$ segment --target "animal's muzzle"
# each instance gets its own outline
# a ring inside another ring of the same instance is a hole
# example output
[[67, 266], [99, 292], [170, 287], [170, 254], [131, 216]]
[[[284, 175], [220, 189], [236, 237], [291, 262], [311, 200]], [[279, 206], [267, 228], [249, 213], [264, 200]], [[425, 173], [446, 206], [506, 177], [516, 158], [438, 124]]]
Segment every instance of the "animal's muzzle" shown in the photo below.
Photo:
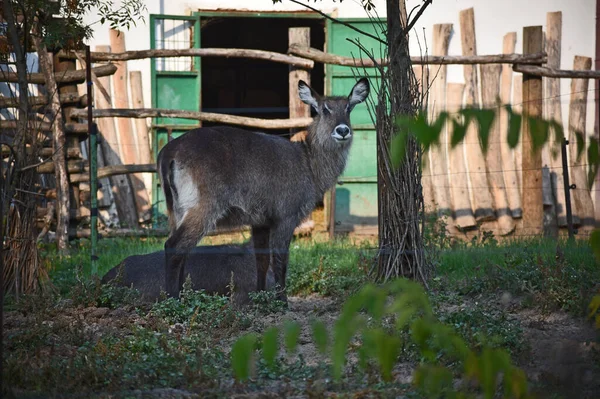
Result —
[[332, 135], [336, 140], [343, 141], [349, 139], [351, 136], [351, 132], [350, 127], [344, 124], [339, 124], [341, 125], [336, 126]]

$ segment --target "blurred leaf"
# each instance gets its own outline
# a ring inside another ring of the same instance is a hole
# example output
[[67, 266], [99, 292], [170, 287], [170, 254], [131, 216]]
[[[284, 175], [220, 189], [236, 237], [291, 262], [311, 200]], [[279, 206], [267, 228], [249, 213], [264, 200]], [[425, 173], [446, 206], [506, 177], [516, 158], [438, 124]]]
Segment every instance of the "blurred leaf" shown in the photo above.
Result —
[[256, 334], [247, 334], [237, 339], [233, 345], [231, 351], [231, 362], [235, 378], [239, 381], [243, 381], [248, 379], [250, 374], [252, 359], [253, 361], [254, 346], [256, 342]]
[[289, 353], [295, 352], [298, 343], [298, 339], [301, 331], [300, 326], [297, 322], [286, 321], [284, 328], [284, 337], [286, 349]]
[[397, 134], [392, 138], [391, 143], [390, 154], [391, 160], [393, 167], [397, 168], [401, 165], [404, 160], [406, 156], [406, 149], [410, 132], [410, 126], [413, 118], [405, 115], [401, 115], [396, 118], [396, 127], [398, 130]]
[[317, 320], [312, 323], [312, 328], [314, 340], [316, 346], [318, 351], [322, 354], [326, 354], [327, 350], [328, 340], [328, 335], [327, 330], [324, 323]]
[[576, 155], [577, 162], [580, 162], [582, 153], [583, 153], [585, 146], [585, 138], [584, 134], [581, 133], [576, 131], [575, 133], [577, 149], [577, 157]]
[[463, 141], [466, 135], [467, 127], [466, 123], [465, 125], [460, 124], [457, 120], [452, 120], [453, 128], [451, 140], [451, 147], [454, 148], [459, 143]]
[[475, 117], [478, 123], [480, 128], [479, 133], [480, 142], [484, 155], [487, 151], [489, 142], [489, 137], [491, 132], [491, 128], [495, 118], [496, 112], [492, 109], [482, 109], [475, 112]]
[[588, 148], [587, 157], [587, 161], [589, 166], [588, 177], [588, 187], [592, 187], [594, 181], [598, 172], [598, 168], [600, 161], [599, 148], [599, 144], [596, 138], [592, 137], [589, 144]]
[[532, 148], [534, 152], [542, 148], [545, 143], [547, 142], [549, 134], [549, 123], [542, 119], [538, 118], [528, 117], [529, 124], [530, 130], [530, 135], [532, 142]]
[[590, 235], [590, 237], [589, 242], [592, 249], [597, 260], [600, 261], [600, 229], [594, 229]]
[[401, 341], [399, 337], [389, 335], [380, 329], [373, 330], [377, 339], [375, 341], [376, 345], [377, 357], [380, 368], [382, 374], [383, 380], [388, 382], [392, 380], [392, 370], [401, 349]]
[[271, 327], [265, 331], [263, 335], [262, 346], [263, 356], [268, 367], [273, 368], [275, 364], [275, 359], [277, 355], [278, 349], [278, 339], [279, 331], [277, 327]]
[[516, 148], [518, 144], [521, 132], [522, 116], [519, 114], [515, 113], [509, 105], [507, 105], [506, 108], [508, 112], [509, 117], [507, 139], [508, 144], [511, 149]]

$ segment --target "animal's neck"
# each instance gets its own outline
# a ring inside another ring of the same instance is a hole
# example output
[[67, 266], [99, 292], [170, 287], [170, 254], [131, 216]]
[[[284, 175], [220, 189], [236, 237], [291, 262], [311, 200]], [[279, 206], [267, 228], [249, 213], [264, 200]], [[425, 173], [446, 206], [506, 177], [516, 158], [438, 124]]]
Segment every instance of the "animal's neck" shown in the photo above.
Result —
[[334, 141], [330, 138], [324, 143], [317, 139], [314, 125], [309, 128], [309, 134], [307, 135], [305, 144], [308, 157], [308, 160], [316, 190], [317, 198], [322, 198], [326, 191], [335, 185], [339, 176], [341, 175], [345, 167], [350, 146], [349, 143], [341, 144]]

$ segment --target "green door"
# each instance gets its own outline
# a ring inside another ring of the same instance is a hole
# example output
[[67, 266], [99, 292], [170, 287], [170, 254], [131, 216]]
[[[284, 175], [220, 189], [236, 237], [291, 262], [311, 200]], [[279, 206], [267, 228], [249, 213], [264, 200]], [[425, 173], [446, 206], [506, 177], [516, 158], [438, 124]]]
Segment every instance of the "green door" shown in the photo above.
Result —
[[[376, 132], [368, 107], [370, 100], [376, 101], [378, 81], [375, 68], [358, 68], [330, 65], [327, 69], [327, 94], [347, 95], [360, 76], [370, 77], [371, 93], [368, 100], [354, 109], [351, 116], [354, 133], [353, 143], [346, 168], [336, 187], [335, 204], [335, 232], [351, 232], [376, 233], [378, 208], [377, 193]], [[367, 49], [374, 52], [375, 58], [382, 58], [385, 50], [382, 44], [374, 39], [359, 33], [349, 27], [339, 23], [330, 22], [327, 27], [328, 31], [328, 53], [358, 58], [368, 57], [356, 45], [348, 40], [357, 40]], [[384, 25], [364, 19], [343, 20], [361, 30], [379, 37], [384, 37], [382, 32]]]
[[[156, 108], [200, 111], [200, 57], [175, 57], [173, 58], [157, 58], [151, 59], [152, 92], [152, 107]], [[151, 49], [180, 49], [199, 48], [200, 38], [199, 19], [195, 16], [188, 17], [182, 16], [151, 15]], [[153, 150], [156, 155], [168, 141], [200, 125], [192, 120], [175, 118], [153, 118]], [[155, 176], [153, 187], [153, 207], [154, 219], [159, 225], [164, 221], [166, 209], [164, 197], [158, 176]]]

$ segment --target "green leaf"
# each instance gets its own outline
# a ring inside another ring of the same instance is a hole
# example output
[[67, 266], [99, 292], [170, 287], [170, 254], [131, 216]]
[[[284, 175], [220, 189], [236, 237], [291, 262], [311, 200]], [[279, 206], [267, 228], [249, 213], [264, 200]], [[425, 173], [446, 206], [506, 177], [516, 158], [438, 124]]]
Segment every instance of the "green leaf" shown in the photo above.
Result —
[[587, 161], [589, 166], [588, 177], [588, 187], [591, 188], [598, 172], [598, 167], [600, 162], [599, 145], [597, 138], [592, 137], [589, 144], [588, 148], [587, 157]]
[[488, 148], [489, 138], [491, 131], [492, 125], [494, 121], [496, 113], [493, 109], [482, 109], [475, 112], [475, 116], [480, 128], [479, 135], [481, 147], [485, 155]]
[[262, 345], [263, 357], [268, 367], [273, 368], [275, 364], [275, 359], [277, 355], [278, 349], [278, 339], [279, 331], [277, 327], [271, 327], [264, 332], [263, 336]]
[[461, 142], [463, 141], [466, 135], [467, 129], [467, 124], [463, 125], [455, 119], [453, 121], [452, 119], [453, 128], [451, 140], [451, 147], [453, 148]]
[[596, 260], [600, 262], [600, 229], [594, 229], [590, 235], [589, 242], [592, 249], [596, 258]]
[[312, 329], [314, 340], [316, 346], [318, 351], [322, 354], [326, 354], [327, 350], [328, 342], [328, 335], [327, 330], [324, 323], [317, 320], [312, 323]]
[[521, 131], [522, 117], [520, 114], [515, 113], [509, 105], [507, 105], [506, 108], [508, 112], [509, 118], [508, 126], [507, 141], [510, 148], [513, 149], [517, 147], [519, 140]]
[[298, 343], [298, 339], [301, 331], [300, 326], [297, 322], [286, 321], [284, 328], [284, 338], [286, 349], [290, 354], [295, 352]]
[[406, 149], [408, 141], [409, 135], [409, 131], [410, 121], [409, 117], [405, 116], [401, 116], [396, 119], [396, 126], [398, 130], [397, 134], [393, 137], [391, 141], [390, 156], [393, 167], [397, 168], [401, 166], [406, 156]]
[[392, 370], [401, 349], [401, 341], [399, 337], [389, 335], [379, 328], [374, 331], [376, 338], [375, 342], [376, 344], [377, 358], [380, 368], [382, 374], [383, 380], [388, 382], [392, 380]]
[[247, 380], [249, 377], [255, 348], [254, 348], [257, 338], [255, 334], [247, 334], [237, 339], [232, 347], [231, 354], [231, 362], [235, 378], [239, 381]]
[[530, 130], [530, 134], [532, 142], [532, 148], [534, 152], [542, 148], [544, 144], [548, 141], [550, 126], [549, 122], [539, 118], [528, 117], [529, 124]]
[[575, 133], [577, 148], [577, 154], [576, 158], [578, 163], [581, 159], [581, 156], [584, 150], [585, 144], [585, 138], [584, 134], [581, 133], [576, 131]]

